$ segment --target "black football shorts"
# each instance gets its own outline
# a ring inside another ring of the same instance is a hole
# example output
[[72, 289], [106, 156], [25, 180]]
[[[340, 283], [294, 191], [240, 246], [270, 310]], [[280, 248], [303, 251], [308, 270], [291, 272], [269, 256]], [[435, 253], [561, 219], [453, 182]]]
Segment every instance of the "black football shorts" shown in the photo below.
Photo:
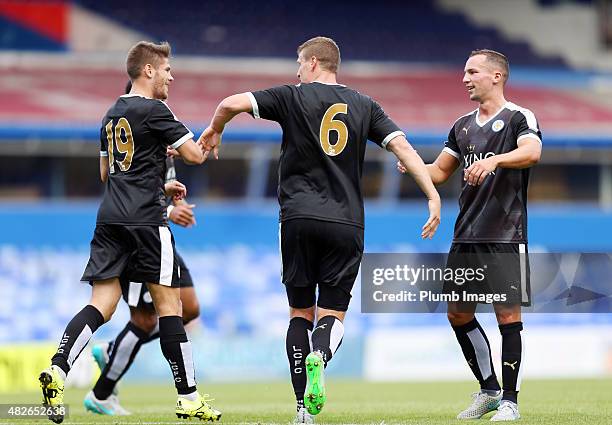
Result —
[[[347, 224], [300, 218], [282, 222], [280, 226], [280, 241], [282, 268], [282, 281], [286, 288], [289, 304], [293, 308], [310, 308], [316, 303], [319, 307], [339, 311], [346, 311], [350, 302], [352, 289], [358, 274], [364, 247], [364, 232], [362, 228]], [[319, 290], [318, 301], [316, 295], [317, 286]]]
[[521, 243], [453, 243], [449, 252], [446, 267], [455, 271], [452, 280], [444, 279], [444, 293], [456, 292], [461, 295], [461, 300], [469, 299], [479, 303], [519, 304], [523, 306], [531, 306], [530, 271], [527, 244]]
[[[136, 282], [131, 276], [135, 273], [130, 263], [127, 269], [120, 277], [120, 281], [123, 300], [131, 307], [141, 307], [154, 309], [154, 307], [152, 299], [145, 282]], [[175, 251], [175, 260], [178, 264], [179, 269], [178, 274], [178, 285], [180, 288], [193, 287], [193, 281], [190, 272], [181, 256]]]
[[130, 267], [132, 280], [141, 282], [156, 283], [166, 286], [179, 287], [178, 271], [179, 267], [175, 259], [174, 239], [169, 228], [165, 226], [150, 226], [107, 224], [97, 224], [90, 246], [90, 257], [81, 280], [90, 282], [119, 277]]

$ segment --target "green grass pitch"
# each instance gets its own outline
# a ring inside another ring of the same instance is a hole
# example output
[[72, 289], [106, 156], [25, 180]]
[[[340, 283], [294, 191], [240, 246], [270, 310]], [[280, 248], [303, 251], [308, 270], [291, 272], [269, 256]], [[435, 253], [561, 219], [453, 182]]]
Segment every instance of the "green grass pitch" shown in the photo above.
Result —
[[[316, 417], [316, 423], [343, 424], [416, 424], [420, 425], [439, 424], [459, 424], [465, 422], [454, 419], [457, 413], [469, 404], [471, 392], [478, 388], [474, 383], [459, 382], [395, 383], [372, 383], [360, 381], [331, 380], [327, 383], [328, 401], [322, 413]], [[523, 382], [519, 399], [522, 418], [520, 424], [578, 425], [582, 424], [597, 425], [612, 424], [612, 379], [595, 380], [527, 380]], [[209, 393], [216, 399], [212, 404], [223, 412], [221, 423], [230, 424], [244, 423], [287, 424], [292, 421], [295, 411], [290, 383], [274, 382], [268, 383], [213, 384], [200, 383], [200, 391]], [[191, 421], [180, 420], [174, 415], [175, 391], [170, 385], [133, 385], [127, 384], [120, 386], [120, 397], [124, 406], [134, 413], [129, 417], [105, 417], [85, 413], [82, 402], [85, 390], [67, 389], [65, 401], [70, 405], [72, 415], [63, 423], [76, 424], [111, 423], [116, 424], [159, 423], [195, 423]], [[38, 393], [21, 394], [0, 394], [1, 403], [37, 403], [40, 397]], [[488, 423], [489, 416], [471, 423]], [[34, 421], [16, 420], [11, 423], [24, 424]], [[38, 420], [33, 423], [52, 423], [45, 420]], [[1, 419], [0, 423], [10, 423]]]

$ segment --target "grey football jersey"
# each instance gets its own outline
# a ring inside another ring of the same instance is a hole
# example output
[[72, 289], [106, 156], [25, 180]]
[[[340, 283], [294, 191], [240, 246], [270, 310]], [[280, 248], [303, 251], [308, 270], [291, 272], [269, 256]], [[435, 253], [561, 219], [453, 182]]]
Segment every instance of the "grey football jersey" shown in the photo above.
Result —
[[[460, 211], [455, 224], [453, 242], [527, 243], [527, 192], [530, 172], [530, 168], [520, 169], [497, 168], [480, 186], [470, 186], [463, 180], [459, 203]], [[491, 156], [509, 152], [517, 148], [519, 140], [526, 137], [542, 140], [535, 115], [529, 110], [507, 101], [500, 111], [484, 123], [479, 120], [477, 110], [459, 118], [453, 126], [445, 143], [444, 151], [452, 155], [462, 163], [465, 169], [477, 161]]]

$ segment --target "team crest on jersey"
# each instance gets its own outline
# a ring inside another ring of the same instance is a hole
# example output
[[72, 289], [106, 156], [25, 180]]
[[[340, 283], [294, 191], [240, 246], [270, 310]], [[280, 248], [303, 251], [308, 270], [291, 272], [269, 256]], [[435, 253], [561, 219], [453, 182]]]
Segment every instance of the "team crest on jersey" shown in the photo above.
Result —
[[504, 121], [502, 120], [496, 120], [493, 124], [492, 126], [492, 130], [495, 132], [499, 132], [504, 126]]

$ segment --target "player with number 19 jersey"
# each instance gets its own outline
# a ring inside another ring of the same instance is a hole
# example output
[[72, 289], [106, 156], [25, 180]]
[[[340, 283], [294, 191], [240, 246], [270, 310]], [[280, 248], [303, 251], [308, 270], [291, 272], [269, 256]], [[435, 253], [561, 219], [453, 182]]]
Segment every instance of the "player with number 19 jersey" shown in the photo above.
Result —
[[91, 243], [90, 257], [81, 280], [90, 282], [120, 277], [129, 265], [135, 272], [131, 277], [134, 281], [158, 283], [168, 286], [179, 286], [178, 277], [180, 273], [175, 257], [173, 236], [168, 226], [164, 182], [166, 171], [166, 147], [178, 148], [193, 137], [192, 132], [178, 120], [164, 102], [136, 94], [121, 95], [102, 120], [100, 155], [109, 159], [109, 170], [104, 196], [98, 211], [96, 227]]
[[166, 150], [168, 146], [176, 149], [193, 137], [193, 133], [182, 123], [176, 117], [162, 100], [146, 98], [136, 94], [126, 94], [121, 96], [109, 110], [103, 120], [100, 134], [101, 142], [100, 155], [109, 157], [110, 168], [104, 196], [98, 212], [97, 224], [106, 224], [167, 225], [166, 208], [166, 197], [164, 193], [164, 183], [166, 172]]

